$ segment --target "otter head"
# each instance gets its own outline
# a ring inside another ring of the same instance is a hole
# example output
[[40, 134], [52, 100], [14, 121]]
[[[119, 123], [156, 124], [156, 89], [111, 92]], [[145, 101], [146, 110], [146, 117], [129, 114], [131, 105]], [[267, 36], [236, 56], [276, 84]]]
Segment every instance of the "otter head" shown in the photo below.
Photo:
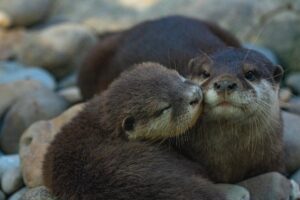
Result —
[[130, 70], [121, 74], [119, 78], [111, 84], [107, 91], [107, 101], [104, 106], [109, 117], [110, 122], [116, 122], [111, 126], [119, 128], [119, 133], [123, 133], [130, 139], [136, 139], [159, 140], [180, 135], [185, 132], [194, 125], [202, 111], [202, 92], [199, 86], [184, 78], [175, 71], [167, 69], [159, 64], [153, 63], [144, 63], [134, 67]]
[[280, 66], [272, 64], [269, 60], [259, 53], [252, 50], [229, 48], [228, 49], [217, 52], [209, 56], [205, 55], [192, 59], [189, 64], [189, 68], [191, 75], [191, 79], [201, 85], [204, 93], [204, 98], [205, 118], [215, 120], [223, 120], [236, 122], [241, 120], [248, 119], [253, 116], [254, 118], [258, 119], [258, 115], [262, 115], [265, 117], [269, 117], [273, 114], [279, 115], [278, 97], [279, 83], [283, 74], [283, 70]]

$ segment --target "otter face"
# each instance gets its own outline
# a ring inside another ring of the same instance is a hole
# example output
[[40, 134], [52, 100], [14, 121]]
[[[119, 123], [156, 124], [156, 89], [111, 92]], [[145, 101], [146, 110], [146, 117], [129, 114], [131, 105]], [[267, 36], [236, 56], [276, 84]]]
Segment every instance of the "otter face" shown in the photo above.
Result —
[[191, 73], [191, 79], [203, 87], [204, 95], [204, 99], [205, 117], [212, 120], [219, 120], [224, 119], [228, 121], [232, 120], [234, 121], [247, 119], [252, 116], [263, 115], [266, 117], [273, 113], [269, 112], [278, 112], [278, 95], [279, 85], [283, 72], [282, 67], [272, 65], [267, 59], [260, 54], [254, 51], [246, 49], [238, 49], [230, 48], [230, 49], [213, 54], [211, 57], [203, 56], [191, 60], [189, 64], [189, 69]]
[[135, 139], [160, 140], [177, 136], [185, 132], [195, 124], [202, 111], [202, 92], [199, 86], [186, 79], [179, 75], [176, 71], [167, 69], [158, 64], [150, 63], [144, 63], [127, 72], [123, 73], [118, 80], [109, 89], [111, 94], [119, 94], [118, 98], [110, 97], [117, 100], [109, 104], [119, 111], [116, 115], [120, 124], [123, 133], [125, 133], [130, 140]]

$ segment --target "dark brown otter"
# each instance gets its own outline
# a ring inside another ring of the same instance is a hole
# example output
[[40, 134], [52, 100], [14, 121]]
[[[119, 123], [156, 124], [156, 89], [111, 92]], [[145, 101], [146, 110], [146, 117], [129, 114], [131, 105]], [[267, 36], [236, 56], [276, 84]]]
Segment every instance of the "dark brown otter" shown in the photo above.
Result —
[[259, 174], [272, 171], [284, 172], [282, 136], [282, 123], [279, 105], [278, 95], [279, 85], [283, 72], [282, 67], [273, 64], [266, 58], [257, 52], [245, 49], [235, 48], [227, 48], [206, 56], [201, 56], [190, 61], [190, 78], [202, 86], [204, 94], [204, 113], [193, 130], [193, 136], [188, 140], [184, 139], [180, 146], [180, 150], [191, 159], [201, 164], [208, 172], [209, 177], [214, 181], [234, 183]]
[[201, 53], [211, 53], [221, 48], [224, 48], [229, 46], [240, 47], [238, 40], [229, 33], [216, 25], [208, 22], [181, 16], [171, 16], [156, 20], [144, 22], [135, 26], [128, 30], [110, 34], [102, 39], [91, 51], [88, 55], [80, 70], [78, 82], [82, 94], [85, 99], [90, 98], [95, 94], [107, 88], [110, 82], [115, 78], [123, 71], [132, 65], [147, 61], [157, 62], [169, 68], [175, 69], [181, 74], [185, 76], [188, 72], [186, 68], [190, 59], [194, 58]]
[[[97, 200], [101, 199], [122, 200], [130, 199], [149, 200], [155, 199], [160, 200], [198, 200], [225, 199], [212, 183], [203, 177], [204, 172], [200, 166], [179, 154], [170, 146], [164, 145], [163, 141], [170, 137], [178, 137], [187, 132], [190, 127], [194, 125], [202, 110], [202, 97], [200, 87], [185, 79], [176, 72], [167, 69], [157, 64], [148, 63], [124, 73], [104, 92], [87, 103], [83, 111], [61, 130], [57, 135], [48, 150], [43, 165], [43, 176], [45, 184], [53, 194], [61, 199], [76, 200]], [[142, 138], [147, 141], [136, 141]], [[155, 144], [153, 140], [160, 142]]]

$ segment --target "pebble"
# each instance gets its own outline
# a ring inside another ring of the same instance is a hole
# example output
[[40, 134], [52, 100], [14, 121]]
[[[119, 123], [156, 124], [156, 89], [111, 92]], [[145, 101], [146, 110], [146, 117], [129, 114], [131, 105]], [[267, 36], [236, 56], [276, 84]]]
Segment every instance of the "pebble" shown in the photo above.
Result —
[[5, 200], [6, 199], [5, 195], [1, 190], [0, 192], [0, 200]]
[[281, 88], [279, 93], [279, 97], [282, 102], [287, 102], [291, 99], [292, 95], [292, 93], [290, 89], [288, 88]]
[[58, 90], [58, 95], [59, 95], [65, 99], [71, 104], [77, 103], [82, 100], [81, 94], [79, 88], [75, 86], [67, 88], [66, 88], [59, 91]]
[[216, 185], [219, 190], [225, 194], [227, 200], [250, 200], [250, 196], [249, 191], [245, 188], [241, 186], [237, 185], [229, 184], [216, 184]]
[[0, 159], [0, 179], [2, 180], [3, 175], [7, 172], [7, 170], [21, 166], [20, 165], [20, 159], [19, 155], [15, 154], [16, 155], [9, 155], [1, 156]]
[[290, 178], [295, 181], [299, 184], [300, 184], [300, 167], [297, 171], [292, 174]]
[[300, 116], [291, 113], [285, 112], [283, 110], [282, 114], [284, 126], [283, 129], [284, 129], [283, 140], [284, 140], [285, 158], [286, 166], [288, 173], [292, 173], [296, 171], [296, 170], [300, 168], [300, 120]]
[[54, 2], [51, 0], [4, 0], [0, 1], [0, 27], [4, 27], [5, 28], [13, 26], [28, 26], [44, 20], [49, 12], [52, 4]]
[[10, 169], [5, 172], [1, 179], [1, 187], [4, 192], [9, 195], [13, 193], [24, 186], [22, 175], [20, 168], [21, 167], [15, 167]]
[[21, 80], [35, 80], [40, 82], [45, 86], [53, 90], [55, 89], [56, 85], [54, 78], [46, 71], [42, 69], [38, 68], [29, 68], [29, 66], [25, 66], [20, 63], [14, 62], [0, 62], [0, 84], [5, 84]]
[[1, 148], [5, 153], [9, 154], [18, 152], [19, 140], [23, 132], [33, 123], [39, 120], [49, 119], [55, 117], [61, 113], [67, 108], [68, 104], [63, 98], [59, 96], [51, 90], [45, 87], [38, 90], [32, 92], [25, 95], [21, 98], [17, 100], [15, 104], [9, 110], [4, 119], [3, 126], [1, 131], [0, 140], [0, 144]]
[[[0, 29], [0, 60], [7, 60], [12, 59], [16, 57], [16, 52], [15, 50], [20, 43], [21, 43], [23, 39], [25, 34], [25, 30], [21, 28], [16, 28], [18, 29], [10, 29], [8, 30], [4, 29]], [[1, 12], [0, 14], [0, 25], [1, 23]]]
[[56, 78], [61, 79], [79, 67], [81, 63], [83, 58], [86, 54], [89, 48], [94, 45], [97, 41], [97, 39], [90, 29], [82, 25], [76, 24], [66, 23], [62, 23], [27, 35], [17, 52], [17, 60], [27, 65], [40, 66], [52, 73]]
[[77, 73], [73, 73], [69, 75], [64, 78], [58, 82], [58, 89], [61, 89], [69, 87], [76, 86], [77, 84]]
[[270, 173], [263, 174], [246, 180], [239, 183], [237, 184], [244, 187], [249, 190], [251, 197], [251, 199], [264, 200], [289, 200], [289, 198], [292, 192], [292, 186], [290, 180], [289, 180], [282, 175], [276, 172], [268, 172]]
[[49, 192], [46, 187], [42, 186], [41, 187], [37, 187], [32, 189], [29, 189], [23, 196], [20, 200], [55, 200], [55, 199]]
[[0, 84], [0, 92], [1, 96], [0, 101], [0, 118], [9, 107], [15, 103], [15, 101], [26, 94], [30, 93], [39, 89], [43, 88], [43, 85], [39, 82], [32, 80], [22, 80], [18, 81], [6, 84]]
[[[28, 190], [29, 189], [25, 187], [19, 190], [8, 198], [8, 200], [21, 200], [22, 198]], [[40, 199], [38, 200], [42, 200], [44, 199]]]
[[300, 73], [298, 72], [299, 73], [294, 73], [287, 76], [286, 81], [287, 86], [289, 86], [293, 91], [294, 92], [297, 94], [300, 94]]
[[22, 170], [24, 181], [27, 186], [31, 188], [43, 185], [42, 176], [42, 165], [43, 159], [49, 145], [62, 126], [71, 120], [82, 108], [84, 104], [79, 104], [70, 108], [59, 116], [52, 120], [44, 121], [40, 121], [35, 123], [30, 126], [22, 136], [20, 142], [20, 154]]

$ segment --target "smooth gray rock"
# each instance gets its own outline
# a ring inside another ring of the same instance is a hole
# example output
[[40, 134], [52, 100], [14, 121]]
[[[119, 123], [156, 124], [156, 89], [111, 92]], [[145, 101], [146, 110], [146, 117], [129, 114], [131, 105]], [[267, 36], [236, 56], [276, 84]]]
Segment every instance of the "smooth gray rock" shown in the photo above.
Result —
[[[21, 200], [24, 195], [28, 190], [29, 189], [25, 187], [19, 190], [8, 198], [8, 200]], [[41, 198], [40, 200], [42, 200]]]
[[293, 173], [295, 171], [300, 168], [300, 116], [290, 113], [286, 112], [282, 112], [283, 119], [284, 125], [284, 132], [283, 136], [285, 153], [286, 166], [287, 170], [289, 173]]
[[292, 174], [290, 178], [294, 180], [299, 184], [300, 184], [300, 169], [299, 169], [294, 173]]
[[72, 87], [77, 85], [77, 73], [73, 73], [60, 80], [58, 84], [58, 89], [64, 89], [62, 88]]
[[0, 159], [0, 178], [1, 180], [3, 176], [7, 171], [7, 170], [18, 167], [20, 167], [20, 158], [18, 154], [14, 154], [16, 155], [11, 155], [1, 156]]
[[9, 195], [13, 193], [24, 186], [22, 175], [20, 168], [21, 167], [15, 167], [10, 169], [5, 172], [1, 179], [1, 187], [4, 192]]
[[27, 66], [25, 66], [19, 63], [15, 62], [0, 62], [0, 84], [6, 84], [17, 81], [22, 80], [35, 80], [40, 82], [45, 86], [51, 89], [55, 89], [56, 85], [54, 78], [46, 71], [42, 69], [38, 68], [34, 68]]
[[286, 83], [295, 93], [300, 94], [300, 73], [293, 73], [289, 75], [288, 75], [286, 79]]
[[226, 195], [226, 199], [229, 200], [250, 200], [250, 196], [249, 191], [245, 188], [241, 186], [237, 185], [229, 184], [216, 184], [217, 188], [221, 191]]
[[14, 104], [17, 100], [27, 94], [45, 87], [40, 83], [41, 82], [30, 80], [20, 80], [22, 81], [18, 81], [6, 84], [0, 84], [0, 96], [1, 94], [0, 103], [0, 118], [7, 111], [10, 106]]
[[17, 60], [28, 65], [39, 66], [47, 70], [53, 74], [56, 78], [60, 79], [72, 72], [79, 67], [82, 62], [83, 57], [85, 56], [87, 52], [97, 41], [96, 37], [91, 30], [85, 26], [78, 24], [67, 23], [63, 23], [45, 29], [28, 34], [26, 38], [20, 46], [17, 52]]
[[55, 200], [55, 199], [48, 191], [44, 186], [40, 186], [42, 187], [38, 187], [28, 190], [23, 196], [20, 200]]
[[65, 99], [71, 104], [74, 104], [79, 102], [83, 99], [82, 98], [79, 88], [75, 86], [67, 88], [66, 88], [59, 91], [58, 90], [58, 95], [59, 95]]
[[26, 26], [34, 24], [41, 21], [45, 19], [51, 8], [51, 6], [53, 2], [52, 0], [4, 0], [0, 1], [0, 27], [21, 26]]
[[62, 112], [67, 108], [68, 104], [66, 100], [56, 94], [48, 88], [44, 87], [44, 88], [25, 95], [14, 104], [5, 116], [3, 126], [1, 132], [0, 138], [0, 142], [1, 148], [4, 152], [9, 154], [18, 152], [18, 148], [19, 140], [23, 132], [33, 123], [39, 120], [49, 119], [54, 117], [58, 115]]
[[5, 194], [1, 191], [0, 192], [0, 200], [5, 200], [6, 198]]
[[276, 172], [268, 172], [270, 173], [263, 174], [246, 180], [239, 183], [237, 184], [247, 188], [250, 193], [250, 195], [251, 199], [258, 200], [289, 200], [290, 196], [292, 192], [292, 185], [290, 181], [282, 175]]

